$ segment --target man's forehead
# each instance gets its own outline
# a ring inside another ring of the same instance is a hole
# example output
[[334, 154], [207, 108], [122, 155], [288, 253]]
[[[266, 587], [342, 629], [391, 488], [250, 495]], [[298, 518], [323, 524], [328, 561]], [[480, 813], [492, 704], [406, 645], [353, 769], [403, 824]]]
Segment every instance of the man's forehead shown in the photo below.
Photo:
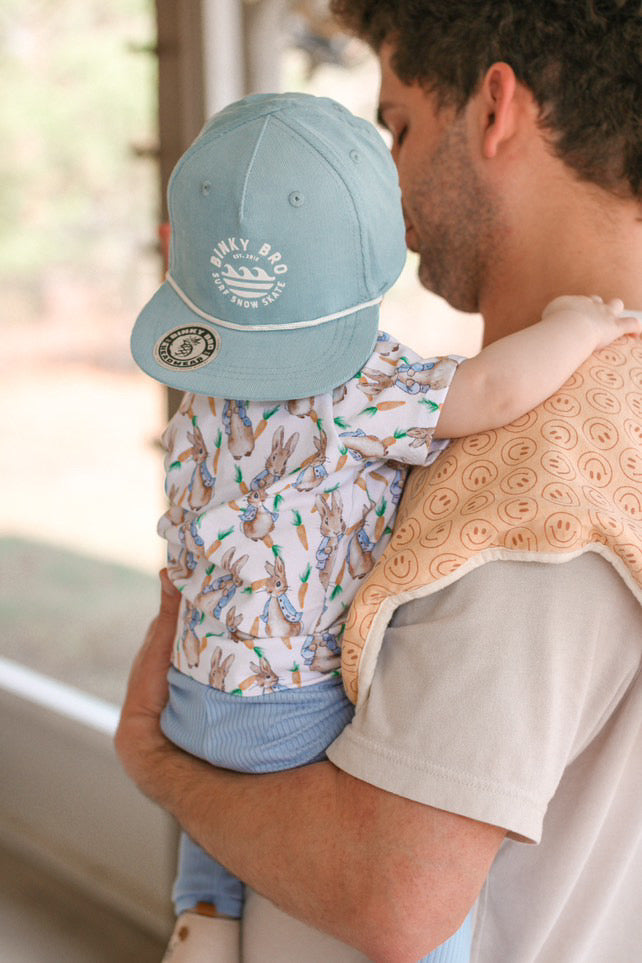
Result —
[[391, 49], [385, 44], [379, 52], [380, 74], [380, 83], [377, 116], [379, 123], [383, 123], [383, 117], [386, 110], [404, 101], [404, 86], [394, 72], [390, 63]]
[[401, 80], [396, 73], [391, 63], [391, 59], [394, 55], [394, 48], [388, 44], [383, 44], [378, 54], [380, 67], [380, 83], [377, 114], [377, 122], [387, 128], [386, 115], [396, 109], [416, 117], [421, 117], [430, 122], [447, 118], [455, 109], [449, 109], [440, 104], [436, 92], [429, 90], [418, 81], [407, 83]]
[[393, 62], [395, 48], [389, 43], [383, 43], [378, 53], [380, 71], [380, 80], [379, 101], [380, 107], [407, 103], [410, 100], [419, 99], [425, 93], [419, 82], [407, 83], [401, 80], [394, 69]]
[[399, 79], [390, 66], [380, 59], [380, 67], [381, 73], [377, 114], [378, 123], [382, 123], [387, 112], [397, 108], [407, 108], [412, 110], [423, 109], [427, 106], [428, 97], [423, 89], [418, 83], [406, 84]]

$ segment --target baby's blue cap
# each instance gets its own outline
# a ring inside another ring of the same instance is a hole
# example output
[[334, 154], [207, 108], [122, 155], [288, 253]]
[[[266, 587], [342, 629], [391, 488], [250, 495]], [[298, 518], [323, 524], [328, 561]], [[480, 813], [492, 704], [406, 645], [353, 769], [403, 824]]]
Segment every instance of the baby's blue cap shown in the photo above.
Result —
[[265, 401], [294, 399], [327, 392], [353, 377], [372, 352], [377, 334], [380, 300], [401, 273], [406, 257], [405, 235], [397, 173], [389, 152], [376, 129], [332, 100], [299, 93], [254, 95], [231, 105], [212, 118], [175, 167], [168, 190], [171, 242], [170, 265], [166, 280], [139, 315], [132, 334], [132, 353], [140, 368], [170, 387], [218, 397]]

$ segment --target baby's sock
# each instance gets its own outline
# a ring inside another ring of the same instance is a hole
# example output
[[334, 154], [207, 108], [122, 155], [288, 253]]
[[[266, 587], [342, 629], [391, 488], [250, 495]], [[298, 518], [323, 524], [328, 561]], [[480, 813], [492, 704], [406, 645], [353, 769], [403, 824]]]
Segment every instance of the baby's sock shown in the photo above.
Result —
[[179, 914], [162, 963], [217, 963], [240, 963], [240, 920], [217, 916], [216, 910], [208, 904], [199, 904], [198, 908]]

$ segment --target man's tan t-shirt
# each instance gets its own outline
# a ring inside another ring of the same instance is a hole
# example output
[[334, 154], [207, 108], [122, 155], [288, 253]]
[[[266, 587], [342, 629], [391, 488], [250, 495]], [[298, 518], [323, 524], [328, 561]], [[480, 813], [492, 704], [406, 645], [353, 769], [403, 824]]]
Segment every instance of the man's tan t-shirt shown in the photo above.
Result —
[[594, 553], [560, 564], [497, 561], [485, 565], [437, 593], [399, 607], [385, 635], [368, 700], [327, 753], [333, 764], [376, 786], [429, 805], [507, 828], [509, 835], [493, 865], [478, 906], [473, 963], [634, 963], [642, 953], [642, 684], [639, 677], [642, 648], [642, 608], [610, 564]]

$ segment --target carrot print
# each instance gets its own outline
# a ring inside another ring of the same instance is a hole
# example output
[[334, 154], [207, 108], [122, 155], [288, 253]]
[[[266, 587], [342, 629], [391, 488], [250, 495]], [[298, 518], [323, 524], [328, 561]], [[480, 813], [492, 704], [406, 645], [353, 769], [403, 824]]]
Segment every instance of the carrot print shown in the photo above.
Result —
[[257, 438], [261, 435], [267, 426], [268, 420], [279, 410], [280, 406], [278, 405], [271, 409], [267, 409], [263, 411], [263, 416], [257, 427], [254, 437]]
[[216, 539], [212, 545], [208, 550], [206, 554], [208, 558], [216, 552], [221, 545], [224, 539], [230, 535], [234, 530], [234, 526], [224, 531], [219, 531]]
[[244, 482], [241, 470], [239, 466], [235, 466], [235, 480], [244, 495], [247, 495], [250, 490], [246, 483]]
[[294, 661], [293, 666], [289, 671], [290, 671], [292, 675], [292, 683], [294, 686], [301, 687], [301, 679], [300, 666]]
[[375, 509], [375, 513], [377, 517], [377, 520], [375, 528], [375, 541], [378, 541], [382, 537], [385, 524], [385, 513], [387, 506], [386, 498], [382, 498], [381, 502]]
[[170, 464], [168, 471], [174, 470], [180, 467], [183, 462], [187, 461], [190, 457], [192, 453], [192, 448], [190, 448], [178, 455], [176, 460]]
[[214, 456], [213, 465], [213, 469], [215, 476], [217, 472], [222, 440], [222, 434], [219, 428], [217, 435], [215, 443], [216, 451]]
[[300, 541], [305, 550], [308, 552], [309, 548], [305, 526], [303, 525], [302, 518], [299, 512], [293, 509], [293, 521], [292, 523], [295, 527]]
[[406, 401], [391, 401], [381, 402], [375, 405], [368, 406], [362, 410], [361, 414], [366, 414], [373, 416], [378, 412], [392, 410], [401, 406], [405, 405]]
[[298, 594], [298, 599], [300, 608], [303, 609], [306, 595], [307, 593], [311, 571], [311, 566], [308, 564], [303, 574], [299, 576], [301, 584]]

